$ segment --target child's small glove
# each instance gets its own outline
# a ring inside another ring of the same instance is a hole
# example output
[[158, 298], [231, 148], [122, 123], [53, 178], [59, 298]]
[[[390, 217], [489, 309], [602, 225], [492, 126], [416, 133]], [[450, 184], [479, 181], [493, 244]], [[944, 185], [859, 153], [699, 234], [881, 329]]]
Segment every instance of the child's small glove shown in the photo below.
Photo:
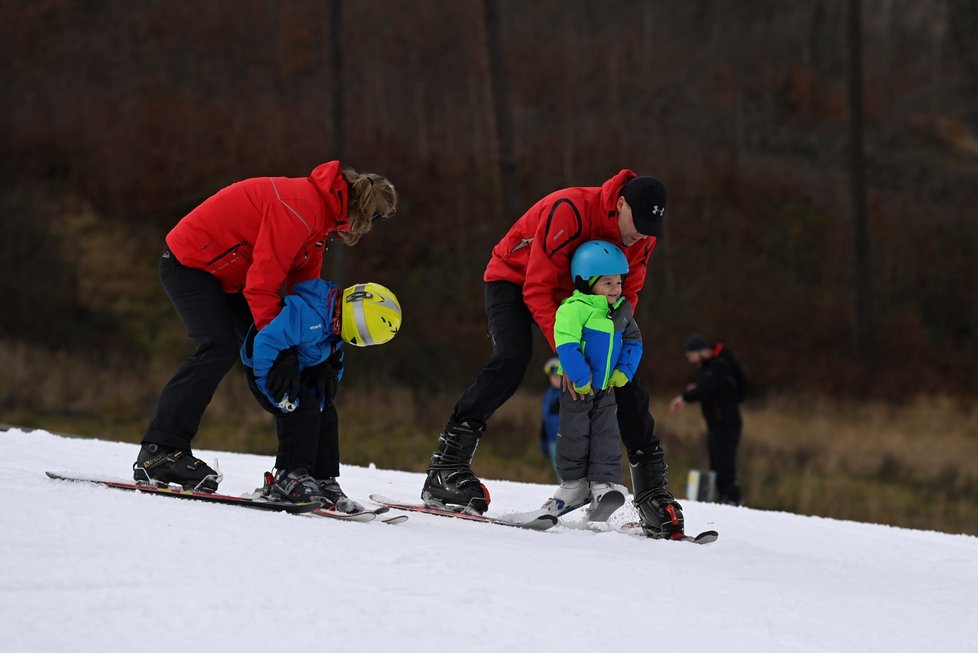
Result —
[[629, 381], [628, 377], [623, 372], [616, 368], [612, 373], [609, 380], [609, 386], [617, 388], [626, 385]]
[[576, 385], [572, 385], [574, 391], [581, 395], [588, 395], [592, 393], [592, 386], [590, 381], [581, 386]]

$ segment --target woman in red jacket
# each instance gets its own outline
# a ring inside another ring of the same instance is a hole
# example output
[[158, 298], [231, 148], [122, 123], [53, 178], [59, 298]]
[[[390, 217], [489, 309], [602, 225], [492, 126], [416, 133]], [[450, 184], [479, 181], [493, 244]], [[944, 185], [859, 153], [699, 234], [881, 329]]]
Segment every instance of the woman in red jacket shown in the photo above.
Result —
[[[392, 184], [382, 176], [341, 167], [339, 160], [317, 166], [307, 178], [265, 177], [247, 179], [224, 188], [189, 213], [168, 233], [160, 262], [160, 279], [196, 348], [163, 389], [133, 469], [135, 480], [160, 484], [173, 483], [210, 492], [216, 491], [221, 476], [193, 454], [190, 446], [204, 412], [220, 382], [238, 358], [240, 346], [252, 321], [260, 331], [279, 313], [282, 305], [280, 291], [288, 292], [294, 283], [319, 277], [327, 241], [335, 235], [351, 246], [370, 230], [376, 219], [391, 217], [396, 210], [397, 194]], [[284, 382], [299, 373], [284, 360], [272, 370]]]

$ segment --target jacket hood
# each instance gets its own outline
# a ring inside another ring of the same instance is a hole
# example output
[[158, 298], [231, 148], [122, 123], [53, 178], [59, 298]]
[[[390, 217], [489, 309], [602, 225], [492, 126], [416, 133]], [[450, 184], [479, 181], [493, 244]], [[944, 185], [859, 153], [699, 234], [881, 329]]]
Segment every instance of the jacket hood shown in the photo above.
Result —
[[592, 237], [607, 240], [623, 247], [617, 220], [617, 201], [622, 189], [627, 182], [638, 175], [630, 169], [622, 169], [614, 176], [603, 183], [600, 189], [600, 202], [601, 217], [592, 223]]
[[629, 169], [622, 169], [614, 176], [602, 184], [601, 189], [601, 206], [610, 214], [616, 213], [616, 203], [622, 189], [626, 183], [632, 179], [637, 177], [637, 173]]
[[329, 324], [332, 316], [332, 309], [330, 299], [331, 292], [335, 286], [321, 279], [313, 279], [295, 283], [291, 288], [290, 293], [296, 295], [312, 309], [318, 316], [322, 318], [325, 324]]
[[330, 212], [336, 215], [338, 224], [345, 224], [347, 220], [347, 215], [349, 198], [348, 185], [342, 174], [340, 161], [336, 160], [318, 165], [309, 175], [309, 180], [320, 192]]

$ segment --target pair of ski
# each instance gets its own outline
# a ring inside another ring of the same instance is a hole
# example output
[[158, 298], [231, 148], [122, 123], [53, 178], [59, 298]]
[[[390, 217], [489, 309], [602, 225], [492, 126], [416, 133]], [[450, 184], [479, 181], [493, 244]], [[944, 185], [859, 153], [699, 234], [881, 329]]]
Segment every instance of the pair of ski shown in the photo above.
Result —
[[309, 514], [343, 521], [362, 522], [370, 522], [379, 518], [382, 523], [393, 525], [407, 521], [408, 515], [399, 515], [390, 517], [382, 516], [391, 510], [385, 506], [372, 510], [350, 513], [331, 510], [323, 507], [320, 502], [309, 502], [291, 503], [268, 500], [253, 496], [237, 496], [203, 492], [168, 486], [164, 487], [111, 480], [58, 472], [45, 472], [48, 477], [57, 480], [89, 483], [112, 488], [149, 494], [243, 507], [267, 511], [284, 512], [291, 514]]
[[[541, 531], [549, 529], [558, 524], [558, 517], [583, 507], [587, 502], [564, 507], [557, 515], [545, 510], [540, 510], [517, 513], [496, 517], [470, 513], [461, 508], [455, 509], [447, 507], [441, 508], [420, 504], [400, 502], [372, 493], [369, 498], [382, 506], [394, 509], [455, 518], [473, 521]], [[587, 524], [592, 525], [606, 522], [614, 512], [624, 505], [626, 499], [622, 492], [614, 490], [604, 494], [587, 517]], [[708, 544], [718, 540], [718, 533], [710, 529], [695, 536], [683, 535], [670, 541], [683, 541], [698, 544]], [[639, 522], [624, 524], [616, 528], [606, 530], [647, 538]]]
[[[373, 521], [391, 509], [415, 512], [540, 531], [547, 530], [558, 524], [558, 515], [542, 510], [517, 513], [496, 517], [466, 512], [462, 509], [438, 508], [420, 504], [400, 502], [372, 493], [369, 498], [382, 507], [376, 509], [353, 513], [347, 513], [325, 509], [320, 502], [287, 503], [247, 496], [236, 496], [182, 489], [170, 486], [164, 487], [110, 480], [64, 473], [46, 472], [47, 477], [57, 480], [89, 483], [117, 489], [249, 508], [270, 511], [278, 511], [293, 514], [310, 514], [345, 521], [366, 522]], [[612, 491], [605, 494], [588, 516], [588, 524], [605, 522], [626, 500], [620, 491]], [[718, 537], [717, 531], [706, 531], [694, 537], [686, 535], [674, 540], [703, 544], [714, 542]], [[612, 530], [624, 533], [645, 537], [640, 524], [629, 523]], [[405, 514], [391, 517], [380, 517], [381, 523], [392, 524], [404, 523], [408, 518]], [[566, 506], [558, 513], [562, 515], [583, 507], [582, 503], [578, 505]]]

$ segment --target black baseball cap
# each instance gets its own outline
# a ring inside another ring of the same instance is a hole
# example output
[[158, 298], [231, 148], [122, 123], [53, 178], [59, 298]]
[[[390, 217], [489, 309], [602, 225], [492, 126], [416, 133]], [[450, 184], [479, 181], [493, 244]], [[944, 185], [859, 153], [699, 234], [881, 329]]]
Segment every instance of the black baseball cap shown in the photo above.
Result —
[[683, 350], [687, 353], [699, 351], [712, 348], [713, 345], [703, 336], [699, 334], [692, 334], [687, 339]]
[[622, 187], [621, 195], [631, 208], [635, 227], [640, 233], [659, 238], [663, 237], [663, 225], [667, 202], [667, 192], [663, 183], [656, 178], [648, 176], [642, 176], [631, 179]]

